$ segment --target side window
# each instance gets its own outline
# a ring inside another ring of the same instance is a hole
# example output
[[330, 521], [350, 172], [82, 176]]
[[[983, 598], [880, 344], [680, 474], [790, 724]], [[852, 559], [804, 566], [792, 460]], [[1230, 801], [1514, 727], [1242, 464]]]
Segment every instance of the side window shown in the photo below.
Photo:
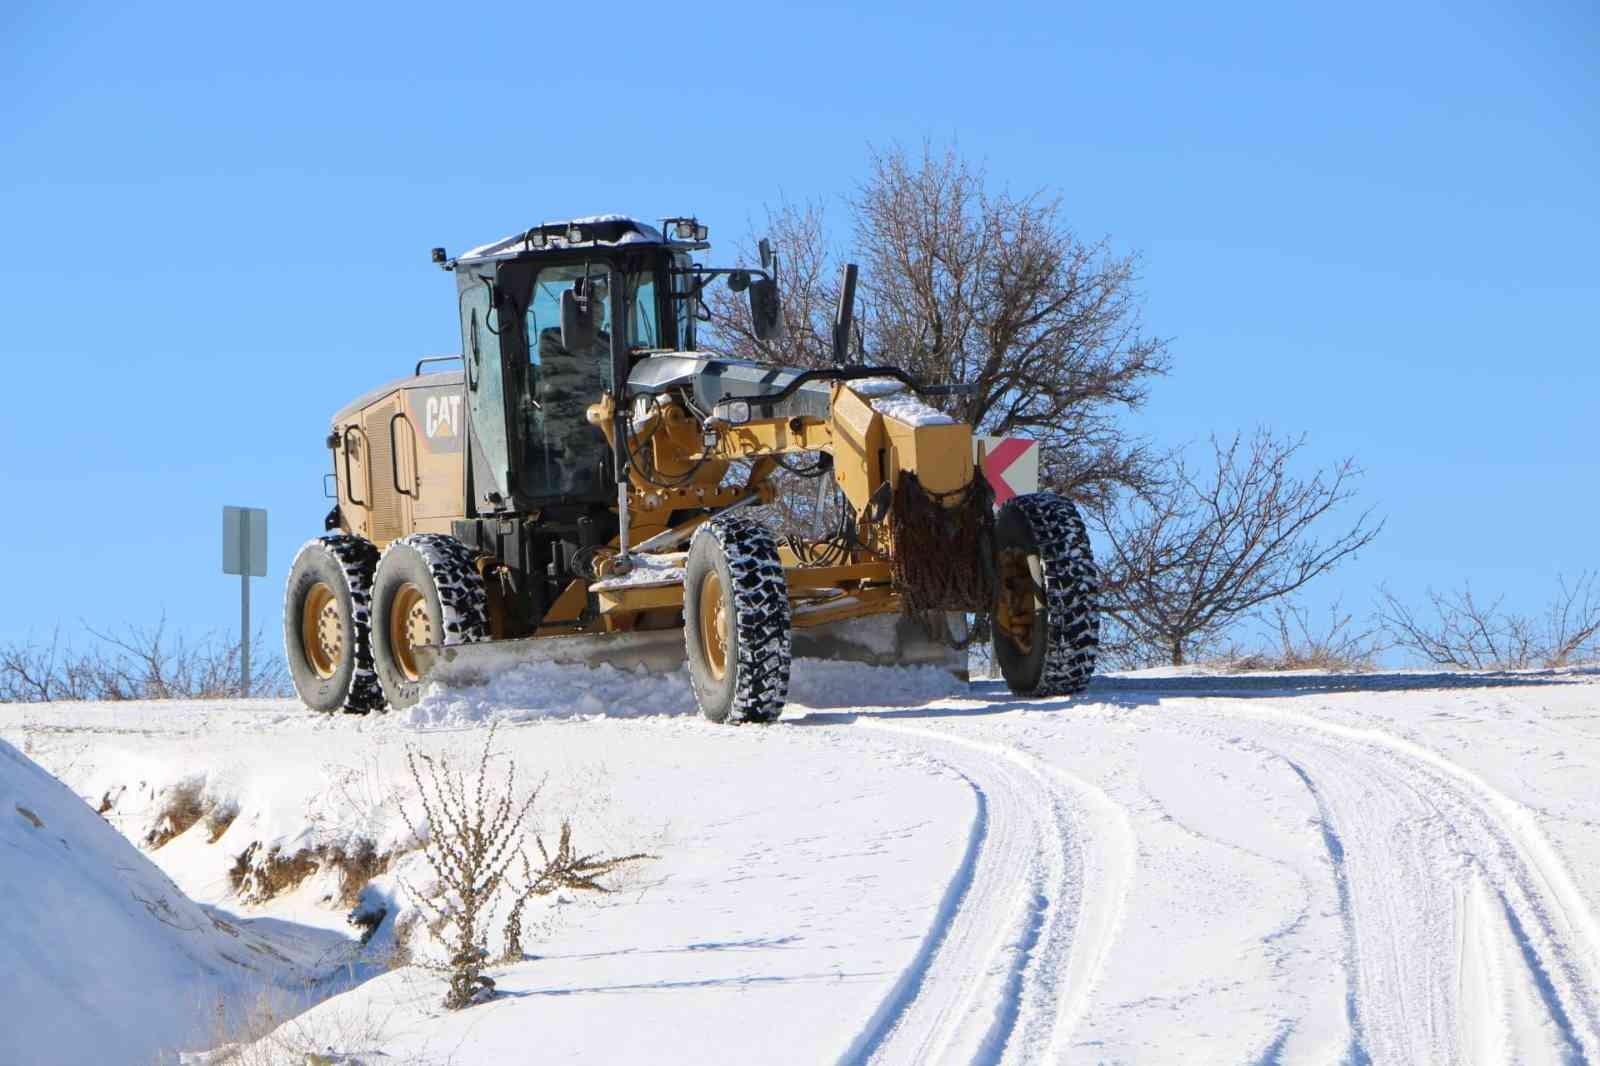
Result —
[[476, 446], [473, 450], [474, 479], [478, 485], [480, 500], [492, 490], [509, 499], [505, 394], [497, 316], [491, 304], [489, 287], [485, 280], [476, 278], [460, 295], [463, 351], [471, 425]]
[[629, 325], [628, 340], [629, 346], [635, 348], [655, 348], [660, 346], [657, 319], [657, 304], [655, 278], [653, 273], [647, 272], [632, 276], [633, 284], [627, 296]]
[[[676, 332], [677, 347], [681, 350], [693, 350], [696, 344], [694, 308], [693, 303], [686, 295], [692, 287], [692, 280], [688, 274], [674, 272], [671, 276], [672, 307]], [[678, 254], [673, 256], [672, 265], [675, 271], [687, 271], [691, 265], [691, 259], [686, 255]]]

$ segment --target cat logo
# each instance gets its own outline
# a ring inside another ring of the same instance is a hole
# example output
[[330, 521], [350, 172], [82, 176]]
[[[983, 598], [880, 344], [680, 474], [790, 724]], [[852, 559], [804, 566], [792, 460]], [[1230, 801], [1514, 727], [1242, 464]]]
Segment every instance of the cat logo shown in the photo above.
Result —
[[427, 437], [431, 439], [443, 437], [459, 437], [460, 423], [461, 395], [446, 395], [429, 397], [426, 401], [424, 424]]

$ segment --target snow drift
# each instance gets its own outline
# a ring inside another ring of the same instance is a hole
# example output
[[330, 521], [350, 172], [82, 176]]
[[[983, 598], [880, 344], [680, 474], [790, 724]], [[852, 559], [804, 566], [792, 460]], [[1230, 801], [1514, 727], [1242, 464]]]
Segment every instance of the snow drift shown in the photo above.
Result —
[[61, 1065], [156, 1061], [161, 1053], [200, 1043], [218, 1027], [218, 1005], [223, 997], [247, 998], [272, 985], [291, 986], [294, 969], [266, 941], [212, 915], [188, 898], [142, 853], [67, 788], [12, 745], [0, 739], [0, 939], [7, 956], [0, 974], [0, 999], [8, 1019], [4, 1057], [8, 1063]]

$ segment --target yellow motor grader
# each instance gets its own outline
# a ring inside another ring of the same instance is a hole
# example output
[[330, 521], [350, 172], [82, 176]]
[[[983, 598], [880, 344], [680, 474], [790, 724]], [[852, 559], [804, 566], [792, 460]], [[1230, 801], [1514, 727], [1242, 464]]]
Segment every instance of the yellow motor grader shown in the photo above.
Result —
[[[769, 340], [783, 331], [775, 257], [763, 241], [761, 268], [712, 268], [694, 261], [708, 234], [695, 218], [668, 218], [660, 228], [618, 215], [540, 225], [454, 257], [436, 248], [432, 260], [455, 275], [463, 354], [419, 361], [411, 376], [377, 388], [337, 412], [327, 439], [337, 491], [324, 534], [300, 549], [287, 580], [284, 620], [287, 663], [302, 701], [320, 712], [409, 706], [429, 680], [474, 681], [507, 664], [536, 659], [669, 670], [686, 663], [699, 708], [713, 721], [769, 722], [782, 712], [794, 655], [964, 667], [967, 615], [990, 617], [996, 665], [1017, 694], [1079, 692], [1092, 674], [1097, 646], [1096, 575], [1084, 526], [1070, 501], [1046, 492], [1013, 498], [996, 514], [970, 429], [923, 401], [961, 391], [962, 385], [923, 385], [898, 368], [846, 363], [855, 273], [848, 267], [835, 326], [835, 365], [803, 370], [721, 357], [696, 346], [703, 290], [716, 278], [748, 296], [754, 333]], [[810, 530], [781, 537], [755, 517], [775, 499], [779, 471], [818, 482]], [[461, 367], [423, 372], [427, 363], [461, 361]]]

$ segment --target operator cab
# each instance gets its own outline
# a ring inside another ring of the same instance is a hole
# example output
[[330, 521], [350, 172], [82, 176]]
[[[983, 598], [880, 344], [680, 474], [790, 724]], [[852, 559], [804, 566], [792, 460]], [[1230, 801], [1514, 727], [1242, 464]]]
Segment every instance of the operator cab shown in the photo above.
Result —
[[468, 517], [498, 513], [594, 507], [614, 498], [617, 462], [601, 430], [587, 420], [588, 407], [609, 392], [624, 411], [628, 376], [635, 364], [653, 353], [693, 351], [700, 292], [713, 277], [726, 274], [735, 290], [749, 287], [758, 322], [778, 321], [776, 286], [767, 271], [717, 270], [697, 266], [690, 255], [708, 248], [706, 228], [693, 219], [666, 219], [670, 238], [654, 226], [618, 214], [544, 224], [449, 259], [435, 249], [434, 261], [456, 273], [469, 433], [467, 476]]

